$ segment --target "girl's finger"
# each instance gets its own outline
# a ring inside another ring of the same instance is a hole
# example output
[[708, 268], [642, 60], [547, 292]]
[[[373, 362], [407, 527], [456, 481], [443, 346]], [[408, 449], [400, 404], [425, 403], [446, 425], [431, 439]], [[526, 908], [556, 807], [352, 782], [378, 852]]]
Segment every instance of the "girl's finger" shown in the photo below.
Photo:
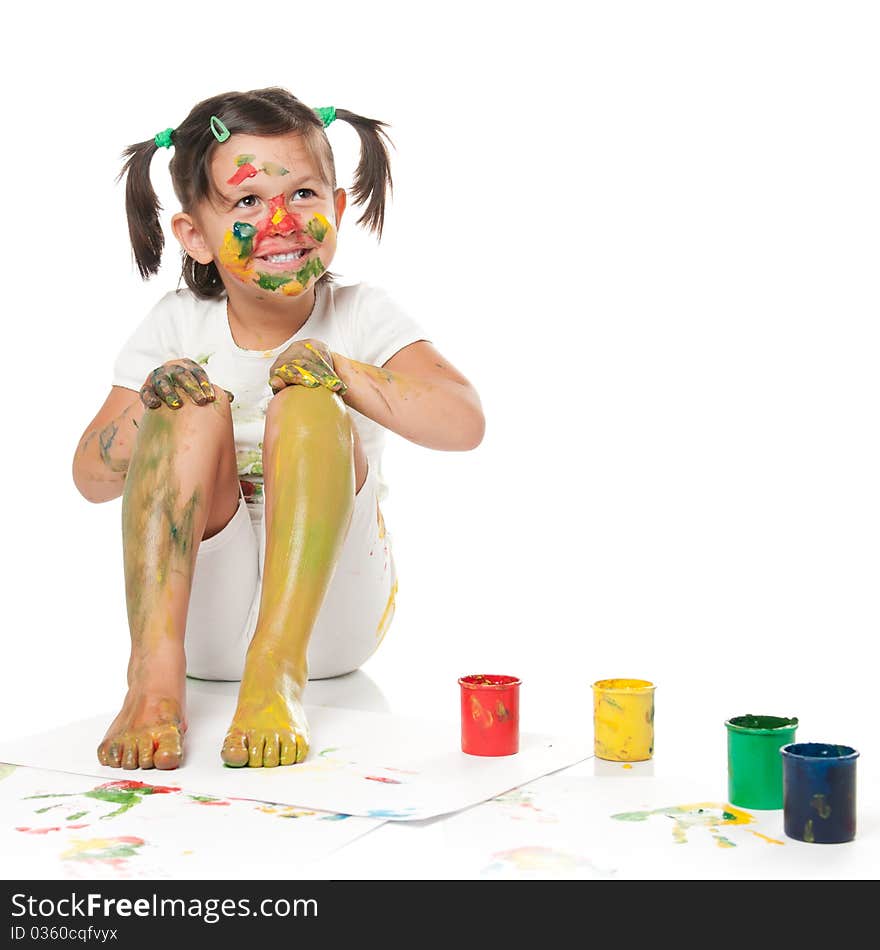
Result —
[[181, 407], [182, 402], [171, 380], [168, 376], [155, 376], [153, 380], [153, 389], [162, 401], [172, 409], [177, 409]]
[[145, 384], [140, 391], [140, 399], [147, 409], [155, 409], [162, 405], [162, 401], [155, 393], [151, 384]]
[[183, 370], [176, 370], [173, 375], [173, 379], [177, 387], [182, 388], [197, 405], [206, 405], [213, 397], [209, 398], [203, 390], [192, 371], [185, 369]]
[[210, 401], [216, 398], [216, 394], [205, 371], [198, 363], [192, 362], [190, 370], [196, 381]]

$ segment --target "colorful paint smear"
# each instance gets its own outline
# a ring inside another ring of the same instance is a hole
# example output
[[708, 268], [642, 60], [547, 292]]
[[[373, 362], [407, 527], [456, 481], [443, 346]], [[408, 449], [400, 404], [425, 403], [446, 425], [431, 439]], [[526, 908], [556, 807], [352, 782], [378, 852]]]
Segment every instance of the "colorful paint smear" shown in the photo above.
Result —
[[[675, 843], [687, 844], [689, 828], [697, 827], [705, 828], [715, 840], [718, 846], [724, 848], [735, 847], [736, 843], [720, 833], [722, 828], [752, 824], [755, 819], [751, 814], [728, 804], [712, 803], [693, 804], [667, 807], [653, 810], [615, 814], [611, 818], [622, 821], [645, 821], [655, 814], [673, 819], [672, 835]], [[767, 842], [779, 845], [783, 842], [750, 829], [750, 833]]]
[[140, 850], [145, 844], [144, 839], [132, 836], [122, 836], [110, 838], [96, 838], [73, 841], [68, 849], [60, 854], [60, 859], [68, 861], [78, 861], [108, 865], [119, 871], [125, 870], [129, 858], [137, 856]]
[[[269, 199], [266, 216], [255, 225], [248, 222], [235, 222], [230, 230], [226, 232], [218, 255], [221, 264], [243, 283], [254, 282], [262, 289], [294, 297], [304, 292], [311, 280], [319, 278], [325, 272], [325, 265], [314, 252], [334, 229], [324, 214], [316, 213], [305, 224], [299, 215], [288, 210], [285, 194], [279, 194]], [[307, 239], [302, 245], [308, 252], [301, 267], [270, 272], [257, 270], [253, 258], [265, 238], [272, 236], [286, 237], [297, 232]], [[239, 167], [236, 177], [251, 170], [254, 175], [258, 172], [248, 162]], [[280, 166], [271, 166], [277, 174], [288, 173]]]
[[552, 848], [539, 846], [525, 846], [492, 854], [494, 862], [482, 870], [482, 874], [490, 875], [512, 871], [537, 873], [570, 873], [588, 869], [599, 871], [592, 863], [583, 857]]
[[[143, 801], [145, 797], [157, 794], [168, 794], [181, 791], [179, 787], [156, 786], [134, 781], [121, 780], [104, 783], [91, 790], [80, 793], [46, 794], [27, 796], [25, 800], [73, 797], [80, 796], [119, 805], [120, 807], [108, 814], [102, 816], [102, 820], [116, 817], [124, 813]], [[89, 812], [79, 812], [77, 817], [81, 817]]]
[[257, 160], [255, 155], [243, 154], [235, 157], [236, 171], [228, 180], [226, 184], [236, 186], [250, 178], [254, 177], [260, 172], [273, 176], [283, 176], [289, 174], [288, 170], [279, 164], [272, 162], [263, 162], [261, 166], [257, 168], [253, 163]]

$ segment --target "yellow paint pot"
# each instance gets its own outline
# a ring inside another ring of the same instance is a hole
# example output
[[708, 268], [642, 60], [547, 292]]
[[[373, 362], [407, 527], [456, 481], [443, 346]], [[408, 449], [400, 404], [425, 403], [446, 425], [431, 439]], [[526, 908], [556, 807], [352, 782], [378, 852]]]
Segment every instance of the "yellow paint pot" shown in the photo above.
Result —
[[639, 679], [604, 679], [592, 684], [594, 703], [594, 748], [596, 757], [613, 761], [644, 761], [652, 758], [654, 742], [654, 683]]

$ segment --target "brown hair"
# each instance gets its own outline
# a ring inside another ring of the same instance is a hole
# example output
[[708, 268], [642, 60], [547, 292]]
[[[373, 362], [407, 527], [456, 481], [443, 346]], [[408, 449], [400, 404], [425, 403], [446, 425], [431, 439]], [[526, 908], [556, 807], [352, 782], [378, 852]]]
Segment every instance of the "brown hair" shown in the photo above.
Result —
[[[335, 163], [322, 121], [312, 109], [281, 87], [271, 87], [254, 91], [224, 93], [199, 102], [173, 133], [174, 153], [169, 165], [174, 189], [184, 211], [189, 212], [200, 202], [214, 196], [209, 161], [218, 142], [210, 128], [211, 115], [218, 117], [232, 134], [272, 135], [299, 132], [331, 190], [336, 188]], [[126, 147], [122, 157], [126, 160], [117, 180], [126, 177], [126, 211], [134, 257], [141, 277], [147, 279], [159, 270], [164, 239], [159, 219], [160, 203], [150, 180], [150, 163], [159, 146], [152, 139]], [[385, 123], [338, 108], [335, 116], [353, 126], [360, 138], [361, 152], [351, 189], [355, 203], [365, 208], [358, 222], [381, 237], [384, 221], [386, 192], [392, 189]], [[183, 251], [182, 276], [189, 288], [200, 298], [217, 298], [226, 292], [215, 264], [200, 264]], [[332, 281], [332, 275], [326, 271], [319, 281]]]

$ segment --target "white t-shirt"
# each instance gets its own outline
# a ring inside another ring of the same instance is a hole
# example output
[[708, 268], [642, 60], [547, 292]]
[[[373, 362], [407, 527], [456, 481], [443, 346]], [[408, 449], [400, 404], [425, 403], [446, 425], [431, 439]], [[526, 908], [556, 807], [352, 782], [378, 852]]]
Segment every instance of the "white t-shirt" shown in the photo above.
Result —
[[[166, 293], [134, 331], [114, 361], [113, 384], [139, 391], [151, 371], [170, 359], [187, 357], [203, 366], [211, 382], [235, 394], [231, 405], [238, 472], [254, 524], [263, 516], [262, 450], [266, 411], [273, 393], [268, 381], [270, 367], [281, 352], [295, 340], [311, 338], [325, 342], [330, 350], [354, 360], [380, 367], [405, 346], [427, 338], [419, 324], [407, 315], [383, 289], [365, 283], [343, 286], [333, 283], [316, 285], [316, 302], [311, 316], [295, 335], [271, 350], [249, 350], [239, 347], [233, 338], [227, 317], [226, 298], [203, 300], [187, 289]], [[386, 429], [354, 409], [350, 409], [372, 470], [377, 474], [379, 501], [387, 496], [387, 486], [382, 477], [381, 459]]]

